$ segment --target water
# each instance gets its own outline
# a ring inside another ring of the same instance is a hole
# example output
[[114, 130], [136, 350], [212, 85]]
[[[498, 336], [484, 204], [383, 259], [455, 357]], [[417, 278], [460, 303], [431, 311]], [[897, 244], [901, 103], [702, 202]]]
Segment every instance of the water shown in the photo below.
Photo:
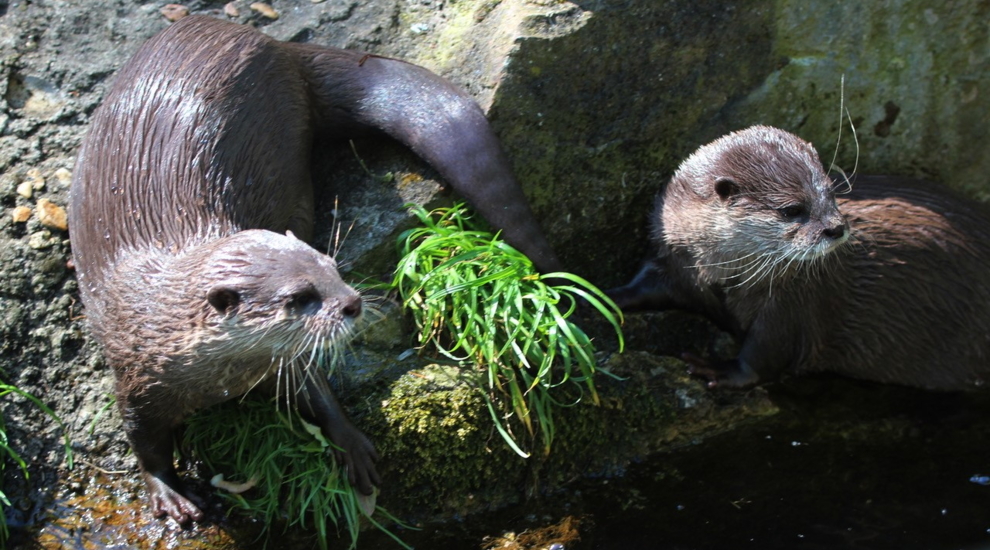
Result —
[[[568, 518], [579, 521], [576, 531], [581, 540], [562, 544], [567, 549], [882, 549], [990, 549], [990, 487], [970, 480], [975, 476], [990, 476], [990, 395], [940, 394], [831, 378], [795, 379], [771, 387], [771, 395], [782, 411], [774, 418], [632, 466], [622, 479], [581, 481], [566, 493], [462, 523], [447, 524], [403, 536], [419, 548], [481, 548], [485, 542], [506, 532], [519, 534], [559, 525]], [[549, 537], [532, 546], [504, 544], [490, 547], [546, 549], [559, 541]], [[394, 548], [372, 533], [360, 548]]]

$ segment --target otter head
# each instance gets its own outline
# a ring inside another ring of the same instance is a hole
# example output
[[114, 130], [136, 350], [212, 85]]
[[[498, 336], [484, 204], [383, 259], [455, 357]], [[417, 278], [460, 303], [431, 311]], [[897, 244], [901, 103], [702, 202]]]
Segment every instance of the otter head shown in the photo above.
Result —
[[306, 366], [330, 351], [350, 334], [362, 311], [362, 297], [340, 278], [333, 259], [318, 252], [295, 237], [262, 230], [247, 230], [204, 245], [196, 253], [198, 279], [195, 285], [203, 329], [196, 343], [195, 354], [241, 361], [245, 369], [274, 368], [300, 361]]
[[808, 265], [832, 251], [848, 239], [849, 231], [844, 217], [837, 207], [833, 182], [826, 174], [812, 145], [789, 133], [765, 126], [755, 126], [723, 137], [702, 147], [681, 164], [664, 191], [656, 217], [655, 238], [662, 240], [672, 252], [687, 253], [702, 279], [711, 284], [750, 285]]

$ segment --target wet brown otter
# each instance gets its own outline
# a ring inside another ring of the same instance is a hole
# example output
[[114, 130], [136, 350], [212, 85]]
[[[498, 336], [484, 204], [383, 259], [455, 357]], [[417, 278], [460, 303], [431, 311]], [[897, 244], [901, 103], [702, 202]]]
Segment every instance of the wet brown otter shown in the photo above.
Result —
[[828, 371], [857, 378], [943, 390], [973, 389], [983, 386], [990, 377], [990, 214], [983, 206], [966, 201], [934, 183], [894, 177], [856, 177], [848, 184], [829, 180], [812, 145], [779, 129], [757, 126], [725, 136], [699, 149], [680, 166], [657, 200], [653, 237], [660, 251], [629, 284], [609, 292], [623, 309], [681, 309], [703, 313], [739, 337], [742, 349], [735, 360], [712, 364], [690, 357], [694, 371], [714, 384], [741, 387], [777, 378], [785, 369], [794, 372]]
[[70, 226], [75, 264], [88, 320], [117, 376], [116, 393], [128, 436], [147, 483], [153, 512], [183, 522], [203, 516], [182, 487], [174, 468], [172, 430], [193, 410], [243, 394], [255, 385], [282, 386], [338, 446], [352, 482], [366, 494], [379, 482], [373, 445], [348, 421], [323, 378], [306, 368], [313, 353], [327, 353], [348, 331], [361, 310], [360, 295], [341, 281], [333, 261], [294, 238], [309, 239], [314, 221], [309, 160], [315, 132], [334, 138], [380, 130], [405, 144], [426, 160], [542, 271], [555, 271], [559, 265], [541, 232], [480, 109], [469, 96], [429, 71], [411, 64], [356, 52], [272, 40], [255, 29], [195, 15], [181, 20], [149, 40], [120, 71], [108, 96], [94, 115], [77, 161], [71, 195]]

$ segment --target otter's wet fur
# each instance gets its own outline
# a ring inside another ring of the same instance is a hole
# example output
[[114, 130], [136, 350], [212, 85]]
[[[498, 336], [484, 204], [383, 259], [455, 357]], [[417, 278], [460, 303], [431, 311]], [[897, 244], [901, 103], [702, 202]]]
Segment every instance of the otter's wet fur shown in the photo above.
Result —
[[712, 364], [692, 357], [693, 370], [714, 384], [741, 387], [776, 379], [785, 371], [796, 373], [825, 371], [868, 380], [940, 390], [964, 390], [984, 387], [990, 376], [990, 212], [984, 205], [965, 200], [936, 183], [891, 176], [854, 176], [850, 181], [829, 179], [812, 145], [783, 130], [759, 126], [733, 133], [700, 148], [680, 166], [657, 199], [652, 238], [659, 252], [629, 284], [609, 292], [626, 311], [680, 309], [702, 313], [736, 335], [742, 345], [737, 359]]
[[310, 240], [314, 219], [310, 164], [315, 133], [333, 139], [380, 132], [399, 140], [436, 168], [446, 181], [546, 273], [559, 267], [479, 106], [464, 92], [420, 66], [358, 52], [276, 41], [252, 28], [201, 16], [188, 16], [147, 41], [119, 72], [103, 104], [94, 114], [76, 164], [70, 204], [70, 233], [82, 300], [91, 327], [115, 372], [117, 397], [126, 432], [146, 481], [153, 514], [185, 522], [203, 514], [181, 483], [173, 465], [173, 430], [190, 412], [264, 386], [290, 396], [343, 452], [338, 453], [353, 484], [368, 495], [380, 481], [373, 444], [349, 422], [324, 378], [310, 367], [315, 357], [336, 352], [361, 312], [361, 297], [341, 280], [333, 261], [297, 239]]

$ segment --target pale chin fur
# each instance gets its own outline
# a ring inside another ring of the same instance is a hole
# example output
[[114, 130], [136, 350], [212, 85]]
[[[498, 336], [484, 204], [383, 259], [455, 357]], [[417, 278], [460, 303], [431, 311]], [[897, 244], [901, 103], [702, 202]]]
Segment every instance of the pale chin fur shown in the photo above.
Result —
[[786, 255], [788, 261], [811, 262], [821, 258], [833, 252], [849, 240], [850, 232], [847, 230], [842, 237], [836, 240], [823, 239], [811, 247], [794, 250], [793, 249]]

